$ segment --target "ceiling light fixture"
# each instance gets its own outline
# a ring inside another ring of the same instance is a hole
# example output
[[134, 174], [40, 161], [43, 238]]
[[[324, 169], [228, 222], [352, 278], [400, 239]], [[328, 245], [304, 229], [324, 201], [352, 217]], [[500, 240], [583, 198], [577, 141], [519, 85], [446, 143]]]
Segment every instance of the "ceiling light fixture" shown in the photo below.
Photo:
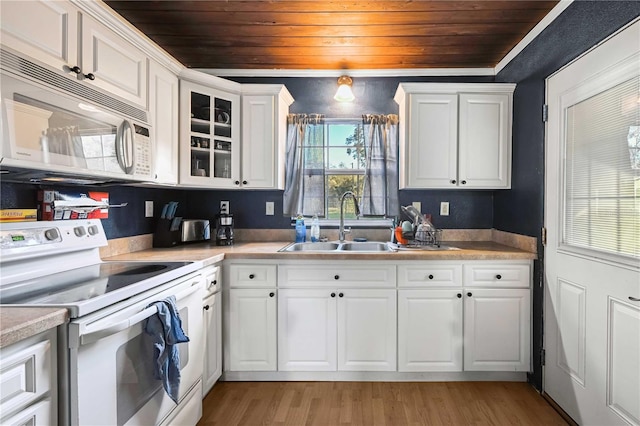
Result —
[[338, 83], [339, 87], [334, 97], [334, 99], [340, 102], [349, 102], [354, 101], [355, 97], [351, 89], [352, 83], [352, 79], [348, 76], [344, 75], [338, 78]]

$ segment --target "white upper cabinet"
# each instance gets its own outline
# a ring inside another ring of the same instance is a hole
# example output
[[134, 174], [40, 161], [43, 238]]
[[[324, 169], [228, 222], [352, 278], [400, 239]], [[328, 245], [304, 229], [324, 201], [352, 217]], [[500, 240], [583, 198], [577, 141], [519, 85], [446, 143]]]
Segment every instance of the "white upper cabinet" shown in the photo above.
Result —
[[187, 71], [190, 76], [198, 78], [206, 78], [206, 83], [182, 80], [180, 84], [180, 166], [180, 185], [214, 188], [234, 188], [239, 184], [240, 176], [240, 94], [240, 85], [200, 73]]
[[511, 183], [511, 145], [512, 95], [515, 84], [401, 83], [394, 98], [399, 105], [400, 115], [400, 139], [399, 184], [401, 189], [453, 189], [457, 188], [508, 189]]
[[66, 67], [70, 68], [77, 65], [78, 33], [78, 11], [70, 2], [35, 0], [33, 1], [1, 1], [0, 7], [2, 43], [32, 58], [48, 64], [61, 71]]
[[2, 18], [2, 43], [73, 78], [77, 78], [92, 86], [99, 87], [108, 93], [116, 95], [145, 108], [147, 107], [147, 85], [148, 59], [144, 53], [108, 27], [82, 12], [69, 2], [59, 1], [34, 0], [32, 1], [3, 1], [0, 7]]
[[287, 117], [293, 98], [283, 85], [267, 85], [247, 84], [242, 86], [242, 178], [239, 184], [244, 188], [257, 189], [284, 189], [284, 168], [287, 127]]
[[81, 23], [82, 31], [82, 50], [80, 58], [82, 73], [90, 79], [92, 74], [95, 79], [92, 84], [146, 108], [147, 94], [147, 84], [148, 62], [147, 56], [141, 51], [112, 31], [106, 26], [86, 15], [82, 15]]
[[152, 123], [154, 158], [154, 181], [158, 183], [174, 185], [178, 183], [178, 154], [179, 116], [178, 112], [179, 100], [179, 85], [177, 76], [170, 71], [153, 61], [151, 61], [149, 72], [149, 110]]

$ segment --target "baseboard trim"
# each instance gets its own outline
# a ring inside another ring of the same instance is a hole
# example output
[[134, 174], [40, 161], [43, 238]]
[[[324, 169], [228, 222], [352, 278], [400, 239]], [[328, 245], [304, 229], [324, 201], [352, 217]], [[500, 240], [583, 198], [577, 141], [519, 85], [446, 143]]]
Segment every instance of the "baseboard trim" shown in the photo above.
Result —
[[221, 381], [372, 381], [395, 382], [409, 381], [424, 382], [451, 381], [503, 381], [526, 382], [526, 373], [522, 372], [343, 372], [293, 372], [279, 371], [269, 372], [261, 371], [249, 372], [225, 371], [222, 376]]
[[549, 396], [546, 392], [542, 392], [541, 395], [563, 419], [564, 420], [571, 426], [579, 426], [577, 422], [576, 422]]

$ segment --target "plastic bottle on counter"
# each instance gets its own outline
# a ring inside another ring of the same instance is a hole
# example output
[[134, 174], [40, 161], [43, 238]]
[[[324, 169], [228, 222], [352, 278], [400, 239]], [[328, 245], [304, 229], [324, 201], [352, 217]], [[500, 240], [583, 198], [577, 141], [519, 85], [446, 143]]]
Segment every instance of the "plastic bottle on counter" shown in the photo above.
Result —
[[310, 236], [311, 242], [318, 242], [320, 239], [320, 228], [319, 219], [317, 214], [316, 213], [313, 217], [310, 232]]
[[304, 223], [304, 219], [302, 215], [298, 214], [295, 225], [295, 242], [297, 243], [306, 241], [306, 228]]

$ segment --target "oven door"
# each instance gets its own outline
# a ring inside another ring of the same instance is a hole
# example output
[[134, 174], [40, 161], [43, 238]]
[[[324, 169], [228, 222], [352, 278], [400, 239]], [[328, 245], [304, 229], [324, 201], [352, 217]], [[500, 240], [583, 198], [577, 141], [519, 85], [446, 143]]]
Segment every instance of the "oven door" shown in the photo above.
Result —
[[165, 289], [148, 297], [136, 297], [139, 301], [123, 308], [117, 304], [89, 316], [75, 320], [71, 323], [69, 332], [70, 406], [71, 425], [157, 425], [177, 406], [164, 391], [161, 381], [153, 378], [153, 344], [150, 336], [143, 331], [145, 320], [157, 312], [155, 307], [148, 308], [150, 303], [175, 295], [184, 331], [191, 341], [178, 344], [181, 376], [178, 404], [186, 403], [184, 396], [196, 386], [201, 386], [203, 348], [201, 339], [203, 323], [201, 308], [203, 286], [202, 277], [198, 274], [174, 281], [176, 285], [162, 285]]

